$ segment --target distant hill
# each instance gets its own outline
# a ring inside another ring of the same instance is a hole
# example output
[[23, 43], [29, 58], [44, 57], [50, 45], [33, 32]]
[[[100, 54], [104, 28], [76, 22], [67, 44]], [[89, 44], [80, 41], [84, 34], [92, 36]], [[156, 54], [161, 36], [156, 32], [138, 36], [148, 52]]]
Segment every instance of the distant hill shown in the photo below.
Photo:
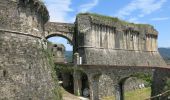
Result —
[[164, 59], [169, 65], [170, 63], [170, 48], [159, 48], [159, 50], [158, 48], [159, 52]]
[[72, 58], [73, 52], [71, 51], [65, 51], [65, 57], [67, 62], [71, 63], [72, 62]]

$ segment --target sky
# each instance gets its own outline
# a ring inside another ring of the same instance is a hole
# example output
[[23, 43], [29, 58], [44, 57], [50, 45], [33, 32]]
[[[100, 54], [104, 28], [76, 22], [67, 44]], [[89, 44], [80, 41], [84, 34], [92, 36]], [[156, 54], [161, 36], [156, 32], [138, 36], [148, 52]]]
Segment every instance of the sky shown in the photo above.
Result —
[[[170, 11], [170, 0], [44, 0], [45, 5], [46, 5], [50, 15], [50, 21], [53, 22], [60, 22], [73, 23], [75, 20], [76, 15], [79, 13], [87, 12], [96, 13], [108, 16], [114, 17], [118, 17], [118, 18], [129, 22], [138, 23], [149, 24], [153, 25], [158, 32], [159, 32], [158, 41], [158, 47], [170, 47]], [[63, 43], [68, 51], [72, 50], [72, 46], [68, 44], [67, 40], [63, 38], [55, 37], [49, 39], [49, 41], [56, 43]]]

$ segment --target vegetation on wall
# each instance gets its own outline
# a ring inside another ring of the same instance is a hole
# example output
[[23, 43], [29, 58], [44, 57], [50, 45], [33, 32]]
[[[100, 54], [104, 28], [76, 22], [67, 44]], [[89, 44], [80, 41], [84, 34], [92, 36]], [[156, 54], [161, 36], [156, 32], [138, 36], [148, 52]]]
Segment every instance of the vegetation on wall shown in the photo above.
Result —
[[166, 92], [166, 90], [170, 90], [170, 78], [167, 78], [164, 89]]
[[147, 82], [149, 84], [146, 84], [148, 88], [149, 87], [150, 87], [152, 83], [152, 76], [150, 74], [142, 73], [136, 73], [138, 74], [134, 74], [133, 77], [138, 77], [136, 78], [141, 79]]
[[55, 64], [55, 67], [56, 73], [62, 73], [60, 72], [65, 73], [72, 73], [72, 75], [74, 71], [80, 72], [83, 73], [83, 69], [82, 69], [78, 67], [74, 67], [74, 65], [72, 64], [68, 65], [70, 64], [64, 65], [66, 64]]
[[118, 22], [125, 25], [139, 26], [141, 26], [154, 27], [148, 24], [138, 24], [132, 23], [122, 20], [120, 20], [120, 19], [116, 17], [112, 17], [103, 15], [101, 15], [94, 13], [90, 13], [86, 12], [88, 13], [79, 13], [77, 16], [77, 17], [83, 15], [88, 15], [92, 17], [92, 19], [95, 18], [93, 19], [101, 20], [105, 22], [110, 23]]
[[[48, 61], [52, 72], [51, 75], [55, 83], [55, 87], [53, 91], [55, 95], [54, 98], [54, 100], [62, 100], [62, 95], [61, 88], [59, 86], [56, 72], [55, 67], [53, 60], [52, 52], [47, 48], [43, 48], [43, 52], [44, 52], [46, 57]], [[50, 42], [47, 42], [47, 45], [50, 45]]]

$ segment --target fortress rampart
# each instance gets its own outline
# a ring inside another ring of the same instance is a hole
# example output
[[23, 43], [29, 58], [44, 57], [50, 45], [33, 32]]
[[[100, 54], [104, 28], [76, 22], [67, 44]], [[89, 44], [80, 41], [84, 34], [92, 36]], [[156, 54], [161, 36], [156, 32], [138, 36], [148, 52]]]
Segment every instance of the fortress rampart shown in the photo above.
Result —
[[43, 41], [44, 28], [44, 24], [48, 21], [49, 16], [46, 7], [38, 0], [0, 0], [0, 99], [3, 100], [53, 100], [55, 97], [59, 99], [59, 96], [56, 96], [57, 91], [56, 86], [52, 77], [52, 70], [47, 53], [46, 52], [47, 46], [45, 41]]
[[75, 40], [77, 44], [75, 44], [77, 53], [78, 51], [83, 60], [83, 64], [91, 64], [95, 65], [99, 64], [108, 65], [129, 65], [135, 66], [133, 65], [140, 66], [142, 65], [147, 66], [161, 66], [166, 65], [165, 63], [158, 52], [157, 47], [157, 41], [158, 33], [153, 27], [153, 26], [145, 24], [138, 24], [130, 23], [117, 19], [119, 18], [115, 18], [94, 14], [85, 13], [83, 14], [79, 14], [77, 17], [75, 24], [77, 28], [75, 38], [78, 40]]

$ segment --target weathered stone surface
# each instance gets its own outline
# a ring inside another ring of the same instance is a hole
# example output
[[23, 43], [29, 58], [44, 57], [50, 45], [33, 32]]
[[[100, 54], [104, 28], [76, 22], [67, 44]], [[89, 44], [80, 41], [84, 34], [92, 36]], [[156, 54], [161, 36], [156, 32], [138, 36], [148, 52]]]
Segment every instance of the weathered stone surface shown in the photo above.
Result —
[[0, 3], [0, 60], [0, 99], [3, 100], [53, 100], [55, 96], [56, 91], [55, 86], [54, 79], [52, 79], [52, 68], [49, 62], [49, 57], [47, 54], [47, 46], [45, 41], [43, 41], [44, 24], [48, 19], [48, 12], [43, 4], [37, 0], [1, 0]]
[[73, 38], [74, 28], [74, 24], [68, 23], [64, 23], [52, 22], [48, 22], [47, 24], [46, 22], [45, 29], [45, 37], [48, 38], [49, 38], [53, 36], [60, 36], [66, 38], [72, 45], [73, 43]]
[[[116, 28], [119, 30], [130, 30], [136, 32], [140, 32], [140, 34], [152, 34], [157, 35], [158, 33], [154, 28], [154, 27], [148, 24], [137, 24], [131, 23], [121, 20], [117, 18], [107, 16], [95, 14], [93, 13], [79, 13], [81, 14], [77, 15], [77, 20], [79, 20], [79, 18], [82, 18], [86, 16], [87, 24], [88, 22], [88, 25], [90, 20], [91, 24], [99, 25], [107, 27], [111, 27]], [[146, 33], [141, 33], [144, 32]]]
[[54, 82], [51, 76], [51, 69], [45, 54], [44, 53], [42, 41], [39, 39], [27, 36], [17, 35], [19, 34], [13, 34], [5, 32], [0, 32], [0, 39], [1, 43], [0, 48], [0, 67], [1, 65], [0, 71], [2, 72], [0, 76], [0, 99], [15, 100], [42, 100], [53, 99], [54, 95], [52, 91], [53, 89], [54, 91]]
[[65, 63], [66, 62], [65, 55], [64, 56], [65, 52], [65, 46], [62, 44], [52, 44], [50, 45], [49, 43], [48, 48], [52, 53], [54, 62], [55, 63]]
[[[98, 65], [81, 65], [77, 67], [79, 67], [83, 69], [87, 75], [89, 79], [89, 83], [91, 98], [91, 100], [100, 100], [101, 98], [110, 97], [112, 97], [111, 96], [116, 98], [116, 100], [123, 100], [123, 95], [124, 91], [128, 90], [127, 88], [133, 89], [129, 86], [132, 86], [127, 84], [128, 80], [129, 79], [134, 75], [139, 73], [144, 74], [151, 75], [151, 77], [154, 73], [154, 71], [152, 67], [146, 67], [124, 66], [116, 66]], [[133, 86], [138, 84], [135, 83]], [[123, 84], [122, 81], [122, 80], [124, 80]], [[125, 85], [125, 89], [123, 89], [124, 87]], [[122, 89], [124, 90], [121, 90]]]
[[107, 17], [93, 14], [88, 14], [84, 13], [86, 14], [81, 14], [77, 16], [77, 19], [75, 23], [76, 30], [75, 39], [75, 52], [79, 53], [83, 60], [83, 64], [102, 65], [114, 65], [145, 66], [166, 66], [165, 62], [164, 61], [160, 55], [157, 49], [157, 32], [153, 27], [149, 25], [137, 24], [130, 23], [121, 21], [116, 18]]
[[48, 20], [48, 16], [49, 18], [48, 12], [46, 8], [43, 4], [38, 1], [40, 0], [15, 0], [17, 1], [9, 0], [1, 0], [0, 3], [0, 16], [1, 14], [0, 21], [0, 29], [12, 30], [13, 31], [22, 32], [23, 34], [27, 34], [39, 37], [41, 37], [44, 35], [42, 34], [44, 30], [43, 26]]
[[136, 66], [161, 66], [165, 65], [164, 61], [163, 60], [159, 54], [158, 52], [154, 52], [140, 51], [123, 50], [119, 50], [103, 49], [89, 48], [85, 48], [84, 47], [84, 51], [82, 50], [83, 49], [78, 49], [83, 51], [82, 56], [84, 65], [85, 64], [90, 64], [94, 65], [98, 64], [103, 65], [119, 65]]
[[100, 99], [104, 98], [102, 97], [107, 97], [114, 96], [115, 92], [114, 85], [114, 80], [111, 79], [110, 76], [102, 74], [99, 78], [99, 83], [98, 87], [95, 87], [99, 89], [99, 94], [98, 94]]
[[[168, 67], [166, 68], [157, 68], [154, 70], [154, 74], [152, 84], [151, 88], [152, 86], [152, 91], [151, 95], [154, 96], [159, 96], [157, 97], [152, 99], [155, 100], [168, 100], [169, 96], [169, 92], [168, 92], [170, 87], [169, 86], [170, 73], [168, 72], [170, 71]], [[166, 92], [168, 93], [165, 93]]]

